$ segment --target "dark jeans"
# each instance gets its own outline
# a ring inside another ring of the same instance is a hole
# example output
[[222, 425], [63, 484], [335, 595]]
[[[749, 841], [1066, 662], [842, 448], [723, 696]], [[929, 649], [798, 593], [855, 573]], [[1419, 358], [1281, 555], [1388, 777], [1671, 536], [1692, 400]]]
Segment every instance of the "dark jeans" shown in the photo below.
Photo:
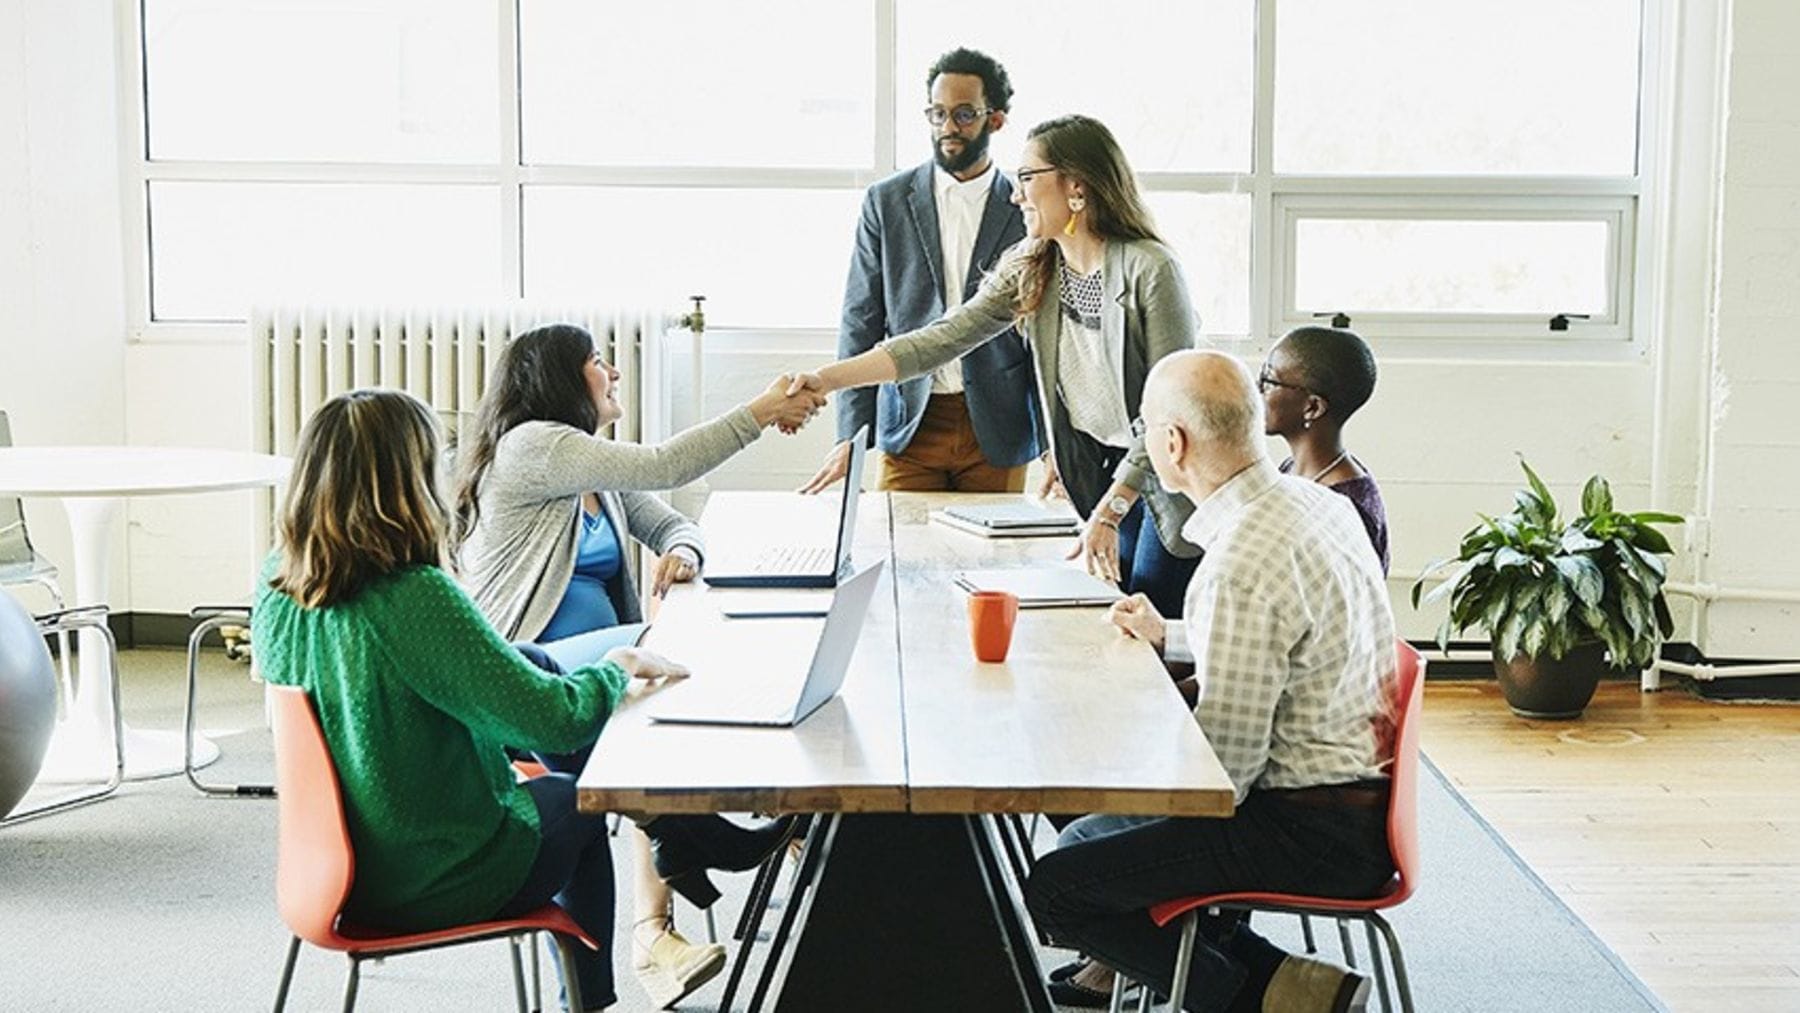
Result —
[[[1092, 815], [1076, 821], [1063, 832], [1056, 848], [1039, 858], [1025, 886], [1025, 899], [1037, 925], [1059, 944], [1078, 949], [1168, 995], [1179, 939], [1179, 922], [1159, 929], [1146, 914], [1150, 905], [1183, 897], [1237, 891], [1274, 891], [1337, 897], [1372, 896], [1393, 874], [1385, 833], [1385, 809], [1378, 807], [1300, 804], [1272, 791], [1252, 793], [1230, 819]], [[1199, 1013], [1261, 1009], [1262, 993], [1285, 953], [1252, 932], [1241, 918], [1202, 916], [1184, 1008]]]
[[[540, 826], [540, 841], [537, 854], [523, 885], [498, 914], [509, 918], [533, 910], [554, 898], [601, 947], [595, 952], [577, 944], [575, 962], [584, 1005], [589, 1010], [602, 1010], [616, 1001], [612, 962], [614, 914], [614, 881], [606, 815], [579, 812], [576, 805], [576, 777], [591, 747], [576, 754], [538, 756], [553, 772], [525, 782], [536, 805]], [[560, 666], [534, 645], [515, 644], [526, 657], [547, 671], [561, 672]]]
[[1121, 522], [1119, 532], [1119, 556], [1122, 588], [1129, 593], [1142, 592], [1148, 597], [1160, 615], [1178, 621], [1182, 615], [1186, 589], [1200, 561], [1199, 556], [1189, 559], [1175, 556], [1166, 549], [1141, 496]]
[[[1120, 587], [1128, 593], [1144, 593], [1162, 616], [1175, 619], [1181, 618], [1186, 589], [1201, 557], [1186, 559], [1172, 555], [1163, 544], [1143, 499], [1139, 497], [1121, 521], [1119, 527]], [[1077, 430], [1071, 438], [1084, 442], [1088, 452], [1096, 457], [1106, 478], [1095, 483], [1080, 482], [1064, 484], [1078, 513], [1084, 518], [1092, 515], [1103, 490], [1110, 485], [1111, 475], [1125, 455], [1124, 450], [1100, 444]]]

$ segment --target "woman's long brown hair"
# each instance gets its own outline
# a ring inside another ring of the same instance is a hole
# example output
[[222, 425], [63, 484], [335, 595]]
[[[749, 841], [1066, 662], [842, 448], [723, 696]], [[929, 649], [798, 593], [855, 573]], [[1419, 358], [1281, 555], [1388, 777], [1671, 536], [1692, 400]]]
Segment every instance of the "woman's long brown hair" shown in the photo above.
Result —
[[[1102, 240], [1160, 240], [1141, 195], [1133, 171], [1111, 132], [1098, 120], [1074, 113], [1041, 123], [1030, 129], [1026, 140], [1037, 144], [1046, 163], [1063, 176], [1081, 182], [1089, 226]], [[1045, 239], [1028, 248], [1026, 269], [1021, 277], [1015, 310], [1021, 321], [1037, 312], [1061, 259], [1056, 242]]]
[[440, 437], [431, 411], [413, 396], [396, 390], [364, 389], [337, 396], [320, 407], [301, 432], [291, 479], [279, 518], [280, 564], [270, 584], [308, 608], [329, 606], [354, 598], [370, 581], [408, 565], [442, 566], [446, 509], [435, 482]]

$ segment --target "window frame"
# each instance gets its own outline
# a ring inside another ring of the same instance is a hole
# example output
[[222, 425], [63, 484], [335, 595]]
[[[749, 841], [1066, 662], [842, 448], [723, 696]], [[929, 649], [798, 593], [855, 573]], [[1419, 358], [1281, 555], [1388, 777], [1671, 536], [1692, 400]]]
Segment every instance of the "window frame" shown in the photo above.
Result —
[[[1668, 0], [1641, 0], [1637, 172], [1631, 176], [1314, 176], [1273, 173], [1276, 0], [1252, 0], [1256, 5], [1251, 171], [1239, 173], [1142, 172], [1144, 190], [1250, 196], [1249, 334], [1218, 333], [1202, 320], [1203, 339], [1240, 350], [1263, 349], [1288, 328], [1310, 321], [1294, 312], [1295, 221], [1308, 216], [1506, 218], [1607, 218], [1611, 240], [1608, 319], [1572, 322], [1568, 332], [1550, 332], [1547, 320], [1500, 315], [1350, 313], [1353, 324], [1375, 343], [1400, 355], [1607, 360], [1643, 357], [1659, 315], [1649, 285], [1668, 256], [1658, 237], [1667, 229], [1668, 211], [1645, 198], [1660, 193], [1671, 69], [1664, 54], [1676, 6]], [[155, 267], [148, 197], [150, 184], [163, 181], [332, 182], [492, 185], [500, 192], [501, 289], [516, 298], [523, 294], [525, 188], [538, 185], [779, 189], [861, 189], [915, 161], [912, 152], [897, 151], [895, 121], [897, 0], [873, 0], [874, 131], [866, 168], [849, 169], [595, 167], [522, 164], [519, 65], [520, 0], [492, 0], [499, 25], [495, 85], [500, 91], [500, 157], [495, 164], [229, 162], [150, 160], [143, 0], [118, 0], [119, 95], [128, 341], [154, 343], [230, 343], [242, 340], [242, 322], [156, 319], [151, 302]], [[781, 332], [827, 346], [833, 326], [781, 328]], [[716, 311], [717, 327], [733, 329], [728, 310]]]

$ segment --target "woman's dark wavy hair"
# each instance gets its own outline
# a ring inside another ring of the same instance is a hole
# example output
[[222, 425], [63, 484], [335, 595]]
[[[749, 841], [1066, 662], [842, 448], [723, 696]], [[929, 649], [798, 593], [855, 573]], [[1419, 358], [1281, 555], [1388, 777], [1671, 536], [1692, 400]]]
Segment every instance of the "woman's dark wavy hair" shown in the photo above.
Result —
[[498, 441], [513, 428], [527, 421], [556, 421], [590, 434], [599, 427], [599, 415], [582, 370], [595, 350], [593, 337], [585, 328], [564, 322], [537, 327], [513, 337], [500, 354], [477, 411], [474, 434], [459, 451], [452, 544], [459, 547], [471, 534], [479, 517], [478, 497], [481, 483], [494, 460]]

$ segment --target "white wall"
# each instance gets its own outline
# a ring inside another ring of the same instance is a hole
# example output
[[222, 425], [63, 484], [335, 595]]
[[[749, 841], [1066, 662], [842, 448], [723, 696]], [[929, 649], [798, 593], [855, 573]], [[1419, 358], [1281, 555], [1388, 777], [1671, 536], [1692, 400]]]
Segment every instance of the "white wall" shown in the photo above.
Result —
[[[16, 0], [0, 4], [0, 408], [9, 412], [16, 441], [45, 444], [125, 442], [125, 320], [113, 13], [111, 3]], [[40, 550], [69, 567], [67, 526], [59, 508], [45, 503], [28, 503], [28, 523]], [[116, 540], [112, 604], [129, 606], [121, 538]]]
[[[1800, 68], [1792, 49], [1800, 34], [1800, 5], [1788, 0], [1734, 0], [1730, 14], [1731, 62], [1728, 76], [1716, 274], [1710, 483], [1703, 499], [1713, 520], [1710, 549], [1702, 570], [1706, 580], [1726, 588], [1800, 590], [1800, 432], [1792, 409], [1800, 400], [1800, 190]], [[1717, 656], [1800, 657], [1800, 604], [1723, 600], [1709, 614], [1708, 651]]]
[[[1654, 174], [1669, 219], [1661, 246], [1647, 251], [1665, 274], [1648, 303], [1644, 354], [1606, 362], [1426, 360], [1383, 346], [1381, 389], [1350, 430], [1351, 445], [1381, 480], [1388, 499], [1397, 578], [1452, 550], [1476, 512], [1505, 510], [1520, 479], [1514, 452], [1522, 452], [1568, 503], [1592, 471], [1608, 474], [1624, 506], [1690, 512], [1708, 448], [1715, 450], [1714, 504], [1728, 510], [1713, 539], [1713, 580], [1736, 583], [1793, 581], [1794, 558], [1767, 551], [1768, 532], [1793, 521], [1783, 501], [1800, 489], [1800, 439], [1779, 430], [1775, 403], [1800, 380], [1790, 338], [1800, 266], [1800, 185], [1789, 166], [1800, 161], [1800, 129], [1782, 103], [1796, 92], [1794, 70], [1775, 50], [1794, 35], [1793, 12], [1782, 0], [1738, 0], [1734, 15], [1742, 56], [1729, 82], [1761, 96], [1760, 104], [1733, 103], [1730, 172], [1722, 189], [1711, 173], [1717, 132], [1709, 100], [1719, 84], [1706, 28], [1718, 9], [1710, 0], [1696, 0], [1680, 7], [1693, 24], [1667, 34], [1697, 40], [1678, 66], [1704, 79], [1686, 82], [1673, 104], [1674, 150]], [[99, 441], [248, 446], [245, 350], [236, 344], [127, 343], [124, 324], [113, 4], [28, 0], [0, 7], [0, 322], [0, 406], [12, 410], [20, 437], [41, 443]], [[181, 612], [193, 603], [244, 598], [252, 566], [248, 493], [134, 503], [129, 510], [129, 581], [119, 585], [114, 604], [141, 611]], [[750, 395], [772, 372], [825, 359], [834, 343], [828, 333], [773, 336], [722, 332], [712, 336], [706, 363], [707, 411], [718, 411]], [[713, 487], [788, 487], [807, 477], [832, 437], [826, 424], [793, 438], [767, 437], [713, 476]], [[1715, 433], [1705, 426], [1715, 307], [1721, 372], [1732, 382], [1732, 407]], [[33, 506], [30, 520], [46, 552], [66, 552], [59, 510]], [[1422, 637], [1435, 629], [1437, 616], [1412, 614], [1399, 578], [1395, 598], [1404, 633]], [[1712, 303], [1710, 237], [1718, 226], [1719, 304]], [[1721, 606], [1714, 627], [1721, 636], [1737, 628]], [[1716, 223], [1706, 209], [1715, 198], [1727, 209]], [[1800, 654], [1791, 641], [1774, 653]]]

